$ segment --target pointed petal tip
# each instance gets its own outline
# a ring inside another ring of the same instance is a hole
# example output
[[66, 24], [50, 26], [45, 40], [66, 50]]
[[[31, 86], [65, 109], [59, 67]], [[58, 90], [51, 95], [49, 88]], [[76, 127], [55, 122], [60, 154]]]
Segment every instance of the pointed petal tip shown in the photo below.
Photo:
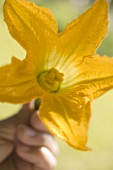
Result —
[[78, 150], [81, 151], [92, 151], [92, 149], [86, 145], [78, 145], [80, 144], [76, 145], [75, 143], [75, 145], [72, 143], [67, 142], [67, 143], [70, 147], [74, 147], [73, 148]]

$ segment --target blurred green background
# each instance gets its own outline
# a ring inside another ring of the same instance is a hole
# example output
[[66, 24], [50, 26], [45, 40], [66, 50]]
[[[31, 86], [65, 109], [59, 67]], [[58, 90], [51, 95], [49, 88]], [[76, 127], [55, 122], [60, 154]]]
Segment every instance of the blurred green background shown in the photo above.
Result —
[[[93, 112], [89, 128], [89, 139], [88, 144], [92, 149], [92, 151], [86, 152], [78, 151], [70, 147], [66, 144], [58, 139], [57, 140], [59, 144], [60, 148], [60, 153], [58, 157], [58, 164], [56, 170], [64, 170], [62, 169], [69, 170], [113, 170], [113, 113], [113, 89], [98, 99], [93, 103]], [[48, 7], [53, 13], [57, 19], [59, 26], [59, 32], [63, 30], [66, 24], [70, 22], [79, 15], [87, 9], [95, 0], [34, 0], [37, 5]], [[8, 32], [7, 27], [3, 20], [3, 11], [2, 11], [4, 0], [0, 0], [0, 66], [10, 62], [11, 56], [15, 56], [21, 59], [25, 57], [25, 51], [20, 47], [18, 43], [13, 40]], [[109, 16], [110, 25], [109, 23], [109, 33], [101, 45], [98, 49], [98, 53], [102, 55], [105, 54], [113, 57], [113, 0], [108, 0], [110, 5]], [[0, 113], [3, 119], [5, 118], [7, 114], [12, 115], [17, 112], [22, 105], [12, 105], [4, 103], [0, 103]]]

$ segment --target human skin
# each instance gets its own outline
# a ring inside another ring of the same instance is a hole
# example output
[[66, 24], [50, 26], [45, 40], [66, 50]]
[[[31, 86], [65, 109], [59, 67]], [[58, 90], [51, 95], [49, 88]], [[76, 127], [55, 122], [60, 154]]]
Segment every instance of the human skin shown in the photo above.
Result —
[[58, 146], [54, 138], [49, 132], [43, 124], [39, 118], [37, 113], [32, 106], [32, 108], [31, 109], [29, 104], [25, 104], [18, 114], [6, 120], [0, 122], [0, 170], [26, 170], [24, 169], [31, 170], [53, 170], [56, 165], [56, 158], [58, 151]]

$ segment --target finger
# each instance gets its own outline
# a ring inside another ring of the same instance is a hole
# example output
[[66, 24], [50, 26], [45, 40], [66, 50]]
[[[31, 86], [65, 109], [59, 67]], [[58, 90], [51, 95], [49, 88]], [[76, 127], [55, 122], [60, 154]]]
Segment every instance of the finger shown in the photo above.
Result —
[[17, 135], [16, 133], [17, 137], [18, 141], [19, 141], [24, 144], [30, 146], [35, 146], [39, 147], [43, 146], [48, 148], [54, 155], [57, 155], [59, 150], [58, 147], [58, 146], [51, 134], [39, 132], [35, 130], [34, 129], [24, 125], [22, 125], [20, 126], [19, 127], [17, 131]]
[[15, 127], [13, 125], [9, 124], [5, 124], [5, 122], [1, 124], [0, 125], [0, 163], [3, 161], [13, 152], [14, 146], [13, 142], [15, 138]]
[[15, 124], [17, 125], [22, 124], [28, 124], [29, 122], [29, 120], [31, 116], [34, 111], [31, 107], [30, 109], [30, 105], [28, 102], [26, 105], [25, 103], [22, 107], [22, 108], [18, 113], [18, 114], [13, 117], [13, 123], [16, 122]]
[[6, 125], [10, 126], [8, 125], [11, 124], [17, 126], [20, 124], [26, 124], [24, 123], [28, 124], [29, 122], [29, 120], [31, 116], [34, 111], [30, 106], [30, 103], [26, 103], [28, 104], [24, 104], [18, 113], [11, 117], [5, 120], [1, 121], [0, 122], [0, 127]]
[[13, 152], [14, 146], [12, 142], [9, 142], [0, 140], [0, 163], [1, 163]]
[[0, 139], [3, 139], [7, 141], [14, 141], [15, 137], [15, 126], [11, 124], [5, 124], [5, 121], [4, 123], [0, 125]]
[[17, 169], [20, 170], [35, 170], [33, 168], [33, 164], [30, 163], [26, 161], [21, 158], [15, 153], [12, 155], [14, 155], [13, 158], [14, 161]]
[[28, 147], [24, 145], [18, 143], [18, 144], [16, 148], [16, 152], [18, 156], [22, 158], [22, 159], [31, 163], [35, 164], [35, 167], [46, 170], [52, 170], [56, 165], [56, 159], [54, 155], [45, 147], [38, 148], [36, 147]]
[[48, 130], [42, 122], [38, 115], [39, 114], [37, 110], [36, 112], [34, 112], [30, 119], [30, 123], [33, 128], [39, 131], [46, 132], [50, 133], [49, 132]]

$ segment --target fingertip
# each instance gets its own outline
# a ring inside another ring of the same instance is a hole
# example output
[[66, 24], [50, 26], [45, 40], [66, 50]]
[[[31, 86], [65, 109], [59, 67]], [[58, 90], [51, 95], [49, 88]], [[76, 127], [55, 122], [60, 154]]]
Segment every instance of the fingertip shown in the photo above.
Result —
[[32, 128], [23, 124], [21, 125], [19, 125], [17, 129], [17, 135], [21, 137], [20, 138], [23, 136], [33, 137], [36, 136], [37, 132], [36, 133], [35, 129]]
[[[54, 169], [56, 167], [57, 163], [57, 159], [55, 157], [48, 148], [44, 147], [41, 147], [40, 150], [41, 154], [42, 153], [44, 161], [45, 161], [45, 164], [47, 169]], [[43, 167], [43, 162], [40, 163], [42, 163], [41, 166], [42, 167], [44, 168], [46, 167]]]
[[39, 117], [39, 111], [35, 111], [37, 112], [34, 112], [32, 116], [31, 115], [30, 123], [33, 128], [39, 131], [45, 132], [49, 132]]
[[30, 109], [35, 111], [35, 100], [33, 100], [29, 103], [29, 107]]
[[17, 136], [17, 140], [22, 143], [26, 145], [33, 146], [31, 145], [36, 145], [37, 143], [36, 139], [37, 131], [36, 133], [35, 129], [32, 128], [22, 124], [23, 125], [20, 125], [18, 126], [16, 136]]
[[34, 164], [35, 167], [41, 169], [51, 169], [55, 168], [55, 167], [57, 163], [56, 157], [54, 156], [48, 148], [44, 147], [39, 147], [41, 148], [35, 147], [30, 147], [23, 145], [19, 143], [18, 142], [16, 149], [16, 153], [19, 157], [28, 162]]

